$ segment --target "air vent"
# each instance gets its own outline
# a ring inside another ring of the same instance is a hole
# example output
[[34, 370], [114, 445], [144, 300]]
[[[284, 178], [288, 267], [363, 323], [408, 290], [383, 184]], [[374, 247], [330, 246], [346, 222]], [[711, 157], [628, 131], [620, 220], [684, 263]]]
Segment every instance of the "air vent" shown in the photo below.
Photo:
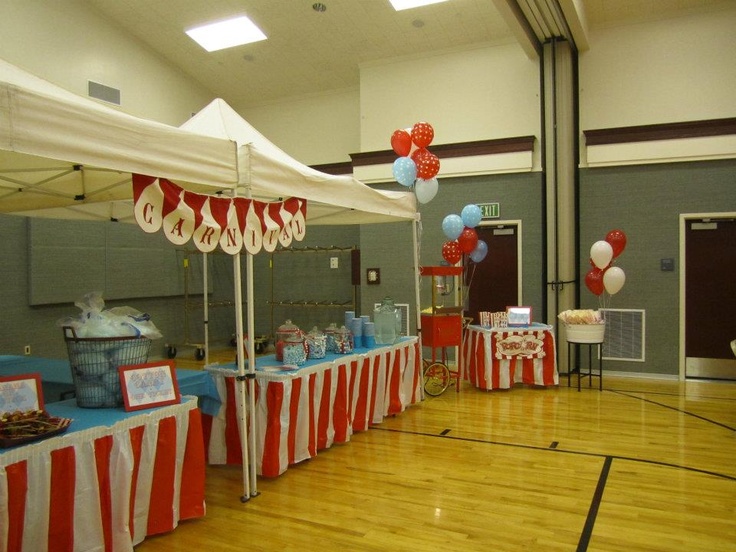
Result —
[[[409, 336], [409, 304], [396, 303], [395, 306], [399, 309], [401, 316], [401, 336]], [[380, 307], [382, 303], [374, 303], [374, 310]]]
[[120, 90], [101, 84], [92, 81], [88, 81], [88, 96], [115, 105], [121, 105], [121, 94]]
[[606, 329], [603, 347], [603, 359], [639, 362], [645, 362], [645, 311], [634, 309], [602, 309], [606, 322]]

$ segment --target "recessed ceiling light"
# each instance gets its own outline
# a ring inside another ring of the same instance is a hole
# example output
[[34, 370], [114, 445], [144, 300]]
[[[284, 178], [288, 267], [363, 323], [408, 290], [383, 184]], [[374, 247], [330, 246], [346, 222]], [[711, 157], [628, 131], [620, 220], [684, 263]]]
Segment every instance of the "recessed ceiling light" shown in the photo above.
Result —
[[447, 0], [389, 0], [392, 5], [396, 11], [399, 11], [433, 4], [440, 3]]
[[268, 37], [246, 16], [241, 16], [235, 18], [205, 25], [193, 28], [185, 31], [188, 35], [207, 51], [211, 52], [236, 46], [264, 40]]

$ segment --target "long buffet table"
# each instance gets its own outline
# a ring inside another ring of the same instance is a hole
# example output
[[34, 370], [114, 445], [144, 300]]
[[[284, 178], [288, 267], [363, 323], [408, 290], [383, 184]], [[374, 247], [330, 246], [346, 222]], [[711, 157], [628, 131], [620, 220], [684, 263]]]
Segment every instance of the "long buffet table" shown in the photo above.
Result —
[[[421, 400], [422, 373], [418, 337], [407, 337], [395, 345], [355, 350], [351, 355], [328, 354], [324, 359], [311, 360], [294, 370], [287, 370], [272, 356], [258, 357], [256, 364], [255, 391], [256, 439], [256, 469], [258, 474], [274, 478], [286, 471], [288, 466], [316, 456], [317, 452], [337, 443], [347, 442], [354, 431], [367, 430], [371, 424], [381, 423], [384, 417], [401, 413], [406, 407]], [[238, 387], [235, 366], [210, 365], [206, 369], [215, 379], [222, 401], [220, 412], [215, 416], [204, 416], [206, 448], [209, 464], [240, 464], [242, 460], [239, 420], [242, 414], [236, 391]]]
[[540, 386], [552, 386], [559, 385], [554, 334], [551, 326], [543, 324], [533, 324], [529, 326], [513, 328], [489, 328], [473, 325], [467, 328], [464, 336], [462, 360], [465, 377], [477, 388], [486, 390], [509, 389], [516, 383]]
[[74, 419], [66, 433], [40, 441], [0, 451], [0, 550], [11, 552], [86, 550], [130, 551], [147, 536], [174, 530], [180, 520], [204, 516], [205, 510], [204, 494], [205, 466], [201, 419], [196, 397], [186, 396], [180, 404], [132, 413], [121, 409], [78, 409], [74, 400], [46, 404], [46, 409], [53, 415]]

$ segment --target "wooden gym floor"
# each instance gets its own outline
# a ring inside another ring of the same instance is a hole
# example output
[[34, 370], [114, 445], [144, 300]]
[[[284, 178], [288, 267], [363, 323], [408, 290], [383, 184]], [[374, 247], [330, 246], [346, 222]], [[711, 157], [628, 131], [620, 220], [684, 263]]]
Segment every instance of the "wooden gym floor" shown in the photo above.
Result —
[[463, 383], [460, 394], [452, 387], [439, 397], [431, 397], [366, 432], [354, 434], [349, 443], [320, 452], [317, 457], [297, 465], [276, 479], [257, 478], [259, 495], [241, 504], [242, 484], [240, 466], [208, 466], [205, 518], [182, 522], [173, 533], [149, 538], [136, 548], [137, 552], [211, 550], [346, 551], [372, 550], [453, 551], [497, 550], [510, 551], [736, 551], [736, 384], [617, 377], [605, 375], [603, 392], [595, 388], [569, 389], [564, 375], [558, 388], [532, 388], [518, 385], [510, 391], [484, 392]]

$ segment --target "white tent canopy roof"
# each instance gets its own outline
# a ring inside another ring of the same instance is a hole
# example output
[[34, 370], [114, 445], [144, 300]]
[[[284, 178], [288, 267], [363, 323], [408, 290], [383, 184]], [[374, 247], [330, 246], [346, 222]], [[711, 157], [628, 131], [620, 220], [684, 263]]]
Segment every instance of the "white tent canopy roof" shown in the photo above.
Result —
[[47, 217], [134, 222], [130, 173], [166, 178], [195, 193], [211, 193], [220, 190], [265, 201], [297, 196], [308, 200], [307, 224], [354, 224], [412, 220], [417, 217], [415, 197], [411, 192], [393, 192], [376, 190], [348, 176], [334, 176], [314, 170], [292, 158], [265, 138], [222, 100], [215, 100], [180, 128], [134, 117], [92, 100], [71, 93], [0, 59], [0, 212]]
[[245, 120], [222, 99], [216, 99], [180, 127], [199, 134], [231, 140], [238, 144], [238, 194], [263, 201], [271, 201], [292, 196], [308, 199], [307, 224], [354, 224], [414, 220], [417, 216], [415, 195], [410, 192], [397, 192], [373, 189], [351, 176], [336, 176], [321, 172], [299, 162], [277, 147]]
[[[129, 199], [132, 193], [129, 182], [130, 173], [154, 174], [184, 183], [198, 183], [201, 190], [231, 188], [238, 175], [233, 160], [235, 145], [227, 140], [216, 139], [129, 115], [89, 99], [76, 95], [0, 60], [0, 212], [14, 212]], [[128, 185], [119, 186], [127, 178]]]

